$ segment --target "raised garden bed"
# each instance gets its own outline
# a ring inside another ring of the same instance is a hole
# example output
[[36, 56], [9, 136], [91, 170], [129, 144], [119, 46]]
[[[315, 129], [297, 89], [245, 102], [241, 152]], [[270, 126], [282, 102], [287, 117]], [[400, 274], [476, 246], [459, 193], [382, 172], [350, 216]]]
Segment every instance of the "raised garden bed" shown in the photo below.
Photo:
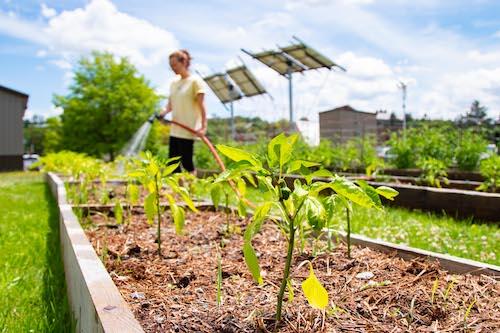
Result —
[[[209, 332], [250, 332], [272, 330], [276, 294], [284, 263], [284, 238], [276, 228], [268, 224], [254, 239], [255, 248], [259, 252], [265, 283], [262, 287], [255, 284], [246, 268], [241, 251], [242, 235], [247, 221], [235, 218], [231, 220], [233, 233], [224, 234], [225, 216], [219, 212], [188, 213], [183, 237], [176, 235], [172, 223], [166, 222], [162, 230], [163, 258], [157, 256], [154, 227], [148, 225], [140, 209], [136, 209], [129, 225], [114, 226], [112, 217], [104, 218], [102, 214], [91, 215], [94, 227], [87, 228], [86, 232], [121, 293], [146, 331]], [[499, 282], [485, 274], [500, 275], [499, 267], [459, 259], [447, 256], [452, 265], [443, 263], [447, 268], [460, 267], [461, 272], [468, 271], [481, 275], [451, 275], [442, 270], [438, 263], [420, 259], [405, 261], [396, 256], [405, 254], [406, 258], [423, 256], [440, 259], [438, 255], [357, 237], [352, 238], [366, 246], [377, 247], [392, 253], [387, 255], [362, 246], [353, 251], [354, 260], [346, 259], [343, 243], [337, 244], [332, 252], [325, 252], [312, 257], [312, 248], [308, 247], [293, 263], [292, 275], [295, 298], [287, 304], [281, 332], [352, 331], [459, 331], [465, 329], [487, 332], [500, 329], [498, 299], [500, 292]], [[308, 306], [299, 285], [309, 275], [305, 260], [312, 261], [317, 276], [328, 291], [330, 298], [329, 310], [324, 315]], [[223, 304], [218, 309], [216, 302], [217, 247], [221, 253], [223, 277]], [[366, 281], [357, 274], [362, 272], [371, 272], [374, 276]], [[316, 243], [316, 250], [323, 248], [321, 243]], [[99, 207], [88, 208], [99, 212]]]

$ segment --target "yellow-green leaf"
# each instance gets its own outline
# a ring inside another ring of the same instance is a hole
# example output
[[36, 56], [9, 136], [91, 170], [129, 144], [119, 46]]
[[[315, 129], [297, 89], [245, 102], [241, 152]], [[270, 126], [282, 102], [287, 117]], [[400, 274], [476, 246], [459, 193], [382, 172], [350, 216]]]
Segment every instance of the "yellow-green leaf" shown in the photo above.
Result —
[[245, 241], [244, 244], [243, 248], [244, 258], [247, 265], [254, 279], [259, 285], [263, 284], [263, 279], [261, 276], [260, 272], [260, 268], [257, 256], [250, 242]]
[[313, 269], [312, 264], [309, 264], [310, 268], [310, 272], [309, 276], [302, 284], [302, 289], [311, 307], [318, 309], [325, 309], [328, 305], [328, 294], [326, 290], [322, 285], [315, 275]]
[[118, 200], [115, 202], [114, 211], [116, 222], [117, 224], [121, 224], [123, 221], [123, 208], [119, 200]]
[[151, 224], [153, 223], [156, 212], [156, 205], [155, 203], [156, 199], [154, 193], [150, 193], [150, 194], [146, 196], [144, 203], [144, 208], [146, 215], [148, 223]]
[[376, 192], [380, 195], [390, 200], [394, 200], [394, 197], [398, 195], [399, 193], [398, 191], [392, 188], [385, 186], [380, 186], [376, 188]]

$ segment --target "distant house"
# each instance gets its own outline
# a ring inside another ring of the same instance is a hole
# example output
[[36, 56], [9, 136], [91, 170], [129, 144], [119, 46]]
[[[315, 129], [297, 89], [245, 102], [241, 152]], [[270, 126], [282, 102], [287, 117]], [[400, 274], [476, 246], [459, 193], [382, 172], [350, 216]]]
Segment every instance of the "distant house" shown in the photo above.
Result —
[[0, 171], [19, 170], [23, 169], [23, 117], [26, 109], [29, 96], [28, 95], [0, 85]]
[[353, 138], [369, 136], [370, 135], [375, 137], [377, 134], [377, 126], [376, 113], [356, 110], [348, 105], [321, 112], [319, 114], [320, 139], [328, 139], [335, 143], [343, 143]]
[[377, 119], [377, 137], [379, 142], [383, 142], [387, 141], [390, 137], [392, 133], [400, 131], [403, 129], [403, 120], [396, 117], [392, 112], [389, 119]]

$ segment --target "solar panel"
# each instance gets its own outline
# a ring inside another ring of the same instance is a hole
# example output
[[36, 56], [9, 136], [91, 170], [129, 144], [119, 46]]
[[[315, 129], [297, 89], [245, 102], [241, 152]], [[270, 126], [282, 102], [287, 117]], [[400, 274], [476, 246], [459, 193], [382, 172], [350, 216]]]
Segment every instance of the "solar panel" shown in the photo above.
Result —
[[297, 45], [293, 45], [286, 47], [280, 48], [281, 50], [305, 65], [310, 69], [316, 69], [324, 67], [331, 69], [335, 64], [330, 60], [312, 49], [308, 48], [303, 45], [299, 44]]
[[331, 69], [334, 67], [338, 67], [345, 71], [345, 69], [332, 61], [314, 49], [308, 46], [300, 40], [298, 38], [294, 37], [298, 42], [298, 44], [293, 44], [289, 46], [285, 47], [280, 47], [281, 50], [298, 61], [306, 66], [310, 69], [317, 69], [325, 67]]
[[223, 104], [233, 101], [241, 99], [242, 97], [241, 93], [235, 89], [234, 85], [228, 79], [225, 74], [214, 74], [204, 78], [203, 79], [214, 93], [219, 99]]
[[284, 75], [288, 73], [301, 72], [308, 69], [303, 65], [292, 57], [288, 56], [286, 53], [279, 51], [266, 51], [254, 54], [252, 54], [244, 50], [243, 51], [247, 53], [264, 64], [278, 72], [279, 74]]
[[246, 97], [249, 97], [261, 94], [265, 94], [266, 92], [265, 88], [259, 83], [254, 75], [249, 71], [247, 67], [243, 65], [238, 67], [227, 70], [227, 72], [231, 79], [235, 82]]

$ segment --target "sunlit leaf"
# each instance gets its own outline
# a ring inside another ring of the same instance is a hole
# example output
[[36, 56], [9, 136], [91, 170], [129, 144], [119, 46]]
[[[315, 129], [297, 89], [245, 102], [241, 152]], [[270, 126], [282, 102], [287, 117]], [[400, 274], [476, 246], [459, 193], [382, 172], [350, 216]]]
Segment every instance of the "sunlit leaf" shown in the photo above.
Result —
[[351, 181], [344, 177], [337, 177], [331, 182], [327, 185], [332, 188], [336, 193], [357, 204], [364, 207], [369, 208], [373, 206], [374, 204], [371, 198], [358, 186]]
[[288, 297], [288, 301], [289, 303], [293, 302], [294, 298], [294, 292], [293, 287], [291, 281], [291, 279], [287, 279], [287, 283]]
[[381, 209], [383, 208], [382, 205], [379, 195], [374, 188], [365, 181], [363, 180], [357, 180], [356, 182], [361, 188], [372, 200], [376, 208]]
[[260, 269], [258, 259], [254, 250], [250, 242], [245, 241], [244, 244], [243, 249], [244, 257], [246, 264], [250, 271], [254, 279], [259, 285], [263, 284], [263, 280], [260, 273]]
[[244, 201], [243, 200], [239, 200], [238, 203], [238, 213], [240, 217], [245, 217], [247, 212], [247, 207]]
[[123, 220], [123, 208], [119, 200], [116, 200], [114, 208], [114, 213], [117, 225], [118, 224], [122, 224]]
[[133, 205], [137, 204], [137, 203], [139, 199], [139, 188], [137, 185], [133, 184], [129, 184], [128, 187], [128, 198], [129, 202]]
[[156, 199], [154, 193], [151, 193], [146, 196], [144, 203], [144, 208], [146, 215], [148, 223], [151, 224], [153, 223], [155, 216], [156, 212], [157, 214]]
[[302, 283], [302, 289], [307, 300], [310, 306], [317, 309], [325, 309], [328, 305], [328, 294], [326, 290], [322, 285], [315, 275], [313, 269], [312, 264], [309, 264], [310, 269], [310, 273], [308, 278]]
[[286, 172], [288, 173], [292, 173], [296, 171], [301, 169], [302, 167], [309, 168], [311, 167], [320, 165], [319, 163], [301, 160], [296, 160], [291, 162]]
[[218, 208], [222, 194], [222, 188], [220, 184], [214, 184], [211, 186], [210, 193], [212, 201], [212, 202], [216, 209], [218, 209]]
[[392, 188], [385, 186], [380, 186], [375, 189], [377, 193], [385, 198], [390, 200], [394, 200], [394, 197], [398, 195], [399, 193], [398, 191]]
[[243, 150], [236, 148], [231, 147], [224, 145], [220, 144], [216, 146], [219, 151], [224, 155], [232, 160], [237, 162], [242, 161], [247, 161], [254, 166], [261, 166], [261, 163], [251, 154]]

